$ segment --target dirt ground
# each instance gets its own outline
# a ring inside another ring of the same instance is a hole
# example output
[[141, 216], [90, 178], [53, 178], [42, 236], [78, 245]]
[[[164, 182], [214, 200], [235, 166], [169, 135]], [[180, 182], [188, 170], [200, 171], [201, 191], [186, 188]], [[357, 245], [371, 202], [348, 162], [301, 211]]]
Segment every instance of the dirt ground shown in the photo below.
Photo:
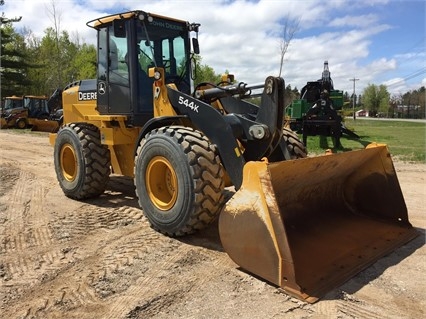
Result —
[[314, 304], [308, 304], [290, 297], [279, 289], [238, 269], [223, 250], [215, 223], [206, 230], [195, 235], [179, 239], [168, 238], [152, 230], [138, 206], [132, 181], [122, 177], [112, 177], [107, 190], [100, 198], [82, 202], [71, 200], [64, 196], [56, 180], [53, 163], [53, 148], [49, 145], [47, 133], [7, 130], [1, 130], [0, 138], [0, 318], [132, 318], [386, 318], [424, 318], [426, 310], [425, 208], [426, 190], [426, 164], [412, 164], [394, 161], [409, 213], [410, 222], [419, 230], [420, 236], [377, 262]]

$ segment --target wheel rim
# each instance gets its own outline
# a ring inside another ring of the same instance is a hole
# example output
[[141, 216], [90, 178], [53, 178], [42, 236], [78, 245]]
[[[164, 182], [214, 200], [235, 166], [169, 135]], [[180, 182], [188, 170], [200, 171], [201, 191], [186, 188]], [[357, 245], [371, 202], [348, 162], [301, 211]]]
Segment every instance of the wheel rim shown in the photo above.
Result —
[[64, 144], [62, 148], [61, 147], [60, 158], [60, 165], [61, 163], [62, 174], [67, 181], [71, 182], [75, 180], [77, 173], [77, 160], [75, 152], [73, 147], [69, 144]]
[[18, 122], [18, 128], [22, 129], [25, 128], [26, 125], [24, 121], [22, 120]]
[[149, 197], [152, 203], [159, 209], [163, 211], [166, 211], [172, 208], [176, 202], [178, 193], [177, 184], [177, 178], [176, 173], [171, 164], [165, 157], [160, 156], [156, 156], [148, 163], [146, 174], [146, 186]]

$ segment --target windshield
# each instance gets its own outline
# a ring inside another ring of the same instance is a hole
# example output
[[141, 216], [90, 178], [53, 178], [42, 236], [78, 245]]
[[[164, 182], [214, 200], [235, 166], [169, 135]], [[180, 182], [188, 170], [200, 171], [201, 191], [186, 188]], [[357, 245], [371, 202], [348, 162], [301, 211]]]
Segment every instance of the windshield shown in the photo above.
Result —
[[24, 106], [23, 105], [23, 101], [22, 99], [6, 98], [5, 101], [4, 108], [5, 110], [12, 109], [16, 108]]
[[47, 102], [47, 100], [43, 99], [26, 97], [24, 99], [24, 107], [28, 109], [31, 112], [44, 113], [48, 113]]
[[188, 33], [186, 24], [181, 22], [166, 20], [156, 17], [152, 22], [142, 21], [137, 30], [137, 40], [139, 48], [139, 62], [143, 70], [148, 70], [149, 67], [159, 66], [165, 68], [166, 76], [169, 75], [184, 77], [184, 75], [189, 73], [188, 58], [189, 48]]

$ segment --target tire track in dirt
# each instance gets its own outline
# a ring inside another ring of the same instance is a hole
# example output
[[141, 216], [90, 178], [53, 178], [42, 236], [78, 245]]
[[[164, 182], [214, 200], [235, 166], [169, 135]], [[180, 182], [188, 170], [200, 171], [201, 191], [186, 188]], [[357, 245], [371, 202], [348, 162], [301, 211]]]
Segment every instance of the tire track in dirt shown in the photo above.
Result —
[[3, 271], [1, 275], [3, 282], [9, 286], [16, 285], [24, 288], [38, 283], [50, 273], [62, 268], [66, 265], [72, 263], [75, 259], [73, 249], [68, 248], [53, 241], [53, 236], [51, 230], [46, 226], [30, 230], [26, 233], [8, 237], [2, 240], [2, 244], [0, 248], [1, 264]]
[[[45, 198], [47, 190], [42, 184], [38, 182], [34, 174], [19, 169], [13, 166], [13, 170], [19, 170], [18, 177], [15, 181], [8, 181], [10, 192], [6, 189], [4, 194], [1, 199], [5, 206], [3, 218], [7, 224], [5, 231], [11, 234], [21, 232], [23, 229], [28, 227], [47, 224], [49, 215], [44, 212]], [[7, 182], [2, 179], [2, 183]]]
[[[201, 283], [198, 278], [194, 275], [189, 278], [187, 276], [184, 282], [179, 280], [180, 276], [176, 276], [176, 272], [171, 277], [170, 267], [179, 267], [179, 261], [190, 252], [193, 248], [185, 244], [180, 244], [167, 258], [156, 264], [156, 268], [151, 268], [132, 285], [126, 292], [126, 294], [122, 295], [115, 299], [102, 315], [102, 317], [111, 319], [128, 317], [130, 314], [143, 311], [144, 316], [148, 318], [157, 313], [159, 309], [169, 306], [174, 301], [181, 299], [184, 294]], [[211, 277], [214, 274], [210, 274], [204, 277]]]
[[[78, 246], [84, 246], [83, 241], [96, 235], [100, 231], [114, 232], [118, 227], [131, 224], [129, 219], [138, 220], [140, 228], [132, 235], [106, 240], [96, 246], [103, 246], [95, 252], [86, 252], [86, 255], [93, 256], [76, 263], [78, 270], [73, 267], [75, 273], [80, 273], [79, 279], [74, 281], [74, 285], [69, 284], [71, 277], [65, 280], [68, 284], [41, 300], [35, 301], [34, 305], [26, 312], [29, 316], [50, 316], [65, 309], [71, 311], [74, 317], [89, 318], [90, 308], [96, 306], [99, 317], [112, 318], [130, 318], [142, 311], [144, 317], [156, 316], [159, 310], [167, 311], [186, 299], [189, 291], [199, 289], [232, 270], [236, 266], [224, 252], [207, 250], [193, 245], [198, 241], [188, 244], [167, 237], [152, 230], [140, 210], [129, 207], [112, 208], [94, 207], [85, 203], [78, 212], [74, 212], [67, 218], [59, 220], [54, 224], [68, 234], [61, 239], [65, 241], [82, 237]], [[146, 267], [144, 263], [157, 265], [151, 268]], [[242, 281], [237, 279], [235, 285], [240, 285]], [[90, 295], [91, 297], [79, 298], [83, 295]], [[81, 252], [78, 259], [84, 258]], [[197, 307], [202, 311], [202, 304]], [[55, 282], [63, 282], [59, 278]], [[49, 293], [55, 289], [48, 289]], [[185, 281], [180, 280], [185, 276]], [[59, 287], [56, 283], [53, 287]], [[69, 276], [64, 274], [65, 279]], [[209, 272], [204, 271], [208, 268]]]
[[52, 219], [51, 226], [57, 239], [62, 240], [69, 240], [78, 238], [82, 236], [86, 236], [91, 232], [101, 229], [108, 230], [112, 230], [120, 226], [125, 226], [143, 218], [143, 214], [141, 210], [126, 206], [101, 207], [90, 204], [83, 204], [76, 210], [71, 212], [67, 212], [65, 216], [59, 214]]
[[11, 254], [26, 250], [30, 248], [41, 247], [49, 247], [53, 242], [53, 235], [51, 229], [46, 225], [44, 225], [34, 229], [32, 228], [20, 233], [8, 235], [5, 235], [2, 239], [0, 243], [0, 254]]
[[[141, 224], [131, 225], [126, 235], [115, 234], [103, 247], [89, 253], [89, 257], [71, 266], [69, 271], [63, 271], [44, 286], [40, 285], [37, 290], [43, 291], [41, 299], [34, 298], [22, 314], [25, 318], [38, 317], [54, 317], [57, 312], [63, 314], [64, 309], [73, 312], [67, 316], [82, 318], [91, 318], [90, 309], [95, 306], [99, 317], [122, 318], [145, 301], [153, 305], [148, 310], [148, 314], [157, 312], [152, 300], [158, 299], [157, 307], [164, 307], [164, 303], [172, 304], [176, 300], [184, 298], [187, 292], [197, 286], [206, 284], [212, 276], [218, 276], [232, 263], [225, 254], [217, 252], [217, 259], [206, 253], [192, 246], [167, 237], [152, 230], [144, 219]], [[214, 262], [215, 270], [206, 277], [204, 263]], [[181, 281], [181, 272], [194, 271], [194, 264], [196, 272], [189, 280]], [[145, 262], [151, 265], [153, 260], [158, 260], [155, 267], [150, 268], [144, 267]], [[120, 288], [117, 282], [126, 282], [127, 286]], [[165, 291], [164, 295], [159, 298], [158, 291]], [[163, 280], [169, 277], [170, 273], [174, 273], [169, 280]], [[105, 309], [102, 314], [98, 309]], [[77, 278], [74, 273], [80, 274]]]
[[383, 315], [379, 312], [377, 308], [373, 309], [369, 304], [357, 298], [342, 291], [336, 298], [341, 298], [334, 300], [321, 300], [317, 302], [314, 306], [315, 313], [324, 316], [328, 318], [346, 318], [369, 319], [382, 319]]
[[[399, 315], [395, 315], [399, 313], [399, 312], [394, 303], [389, 298], [389, 302], [385, 302], [381, 305], [386, 305], [386, 309], [383, 309], [382, 306], [374, 302], [377, 300], [372, 300], [364, 299], [355, 295], [349, 294], [344, 291], [340, 291], [336, 290], [330, 293], [330, 297], [334, 300], [320, 300], [313, 305], [316, 314], [323, 316], [326, 318], [345, 318], [368, 319], [380, 319], [384, 318], [383, 313], [386, 313], [386, 319], [398, 319], [403, 318]], [[374, 296], [381, 296], [381, 299], [386, 300], [388, 296], [382, 291], [376, 289]]]
[[383, 319], [383, 315], [378, 313], [372, 309], [368, 309], [368, 306], [362, 303], [350, 301], [349, 302], [345, 301], [338, 301], [336, 304], [336, 309], [337, 317], [344, 315], [350, 318], [365, 319]]
[[12, 189], [9, 198], [6, 202], [5, 218], [6, 220], [7, 226], [5, 230], [8, 233], [18, 233], [23, 230], [25, 216], [27, 212], [28, 208], [28, 204], [31, 199], [27, 197], [27, 189], [32, 179], [30, 172], [19, 171], [19, 176]]
[[[6, 208], [3, 212], [5, 222], [0, 245], [1, 266], [3, 270], [1, 278], [9, 285], [14, 284], [32, 284], [37, 281], [37, 277], [46, 265], [54, 264], [54, 261], [59, 258], [62, 259], [64, 254], [59, 249], [54, 247], [53, 233], [48, 225], [48, 214], [44, 213], [45, 197], [47, 191], [35, 178], [34, 174], [13, 167], [13, 171], [18, 171], [18, 178], [10, 186], [11, 191], [6, 193], [10, 197], [5, 203]], [[5, 196], [0, 199], [3, 201], [7, 198]]]
[[[140, 239], [144, 237], [140, 235], [136, 238], [129, 240], [128, 236], [135, 232], [140, 233], [142, 227], [150, 230], [148, 223], [142, 219], [142, 214], [139, 210], [128, 207], [122, 207], [118, 209], [109, 211], [104, 209], [100, 211], [98, 216], [86, 219], [80, 214], [74, 215], [77, 219], [73, 221], [66, 217], [67, 222], [61, 225], [69, 225], [67, 230], [74, 238], [73, 242], [79, 247], [80, 252], [74, 250], [71, 258], [64, 258], [64, 249], [59, 251], [63, 254], [45, 256], [40, 259], [47, 259], [51, 258], [49, 268], [38, 285], [34, 285], [32, 289], [27, 292], [29, 303], [22, 308], [27, 310], [22, 312], [21, 316], [30, 318], [34, 316], [44, 317], [61, 309], [72, 309], [82, 307], [95, 302], [99, 303], [99, 295], [94, 287], [94, 282], [108, 278], [113, 274], [133, 265], [133, 261], [143, 256], [144, 252], [155, 250], [155, 242], [161, 235], [151, 230], [151, 234], [145, 237], [153, 237], [147, 241], [152, 242], [151, 247], [142, 246]], [[109, 232], [109, 236], [103, 236], [108, 239], [98, 244], [89, 241], [106, 230]], [[138, 223], [130, 224], [128, 219], [126, 224], [115, 223], [119, 220], [125, 219], [124, 215]], [[84, 227], [79, 226], [79, 222], [87, 220], [91, 223]], [[31, 291], [35, 289], [43, 293], [32, 296]], [[84, 214], [94, 209], [88, 206], [83, 209]], [[14, 272], [23, 272], [30, 268], [22, 267]], [[70, 236], [62, 238], [63, 244], [67, 243]], [[29, 263], [20, 260], [20, 265]], [[82, 237], [75, 243], [75, 237]], [[62, 264], [57, 262], [59, 260], [64, 262]], [[28, 281], [28, 277], [22, 281]], [[44, 297], [39, 299], [40, 294]], [[76, 277], [76, 273], [81, 275]]]
[[[144, 274], [131, 289], [127, 290], [125, 295], [115, 300], [109, 309], [109, 313], [105, 314], [106, 318], [124, 318], [128, 319], [151, 318], [226, 318], [229, 312], [234, 310], [235, 304], [241, 300], [241, 293], [258, 295], [262, 291], [275, 292], [274, 300], [280, 303], [281, 311], [275, 315], [279, 318], [293, 316], [292, 318], [299, 318], [296, 313], [305, 313], [310, 311], [310, 306], [303, 303], [282, 293], [278, 289], [239, 270], [226, 253], [202, 248], [188, 244], [182, 244], [185, 246], [179, 248], [175, 256], [171, 256], [164, 264], [159, 264], [157, 270]], [[215, 306], [210, 305], [211, 313], [207, 315], [198, 315], [209, 313], [206, 304], [212, 294], [216, 294], [223, 288], [223, 299]], [[245, 309], [240, 313], [238, 317], [250, 317], [254, 312], [261, 313], [260, 309], [250, 304], [244, 307], [252, 308], [253, 312]], [[275, 303], [271, 299], [268, 303]], [[258, 307], [263, 307], [261, 302]]]
[[45, 204], [45, 197], [47, 193], [47, 189], [41, 184], [36, 181], [30, 185], [32, 189], [31, 192], [31, 196], [29, 204], [28, 212], [28, 216], [26, 216], [26, 220], [31, 227], [33, 225], [46, 224], [48, 220], [46, 213], [44, 212]]
[[2, 263], [4, 269], [3, 280], [9, 285], [20, 285], [24, 286], [28, 285], [30, 286], [38, 283], [44, 279], [47, 275], [47, 274], [55, 271], [65, 265], [72, 263], [75, 259], [71, 255], [66, 253], [66, 250], [57, 247], [45, 252], [36, 251], [28, 255], [27, 252], [10, 257], [4, 258], [8, 261]]
[[[173, 254], [140, 277], [134, 285], [111, 303], [107, 312], [101, 314], [107, 318], [161, 318], [180, 317], [197, 318], [196, 313], [206, 313], [204, 301], [208, 300], [210, 294], [217, 293], [217, 287], [218, 278], [222, 278], [221, 282], [228, 288], [225, 299], [228, 303], [220, 307], [233, 307], [232, 299], [239, 297], [241, 291], [259, 286], [278, 291], [276, 288], [271, 287], [247, 274], [238, 270], [227, 254], [221, 251], [207, 249], [196, 245], [198, 240], [203, 240], [202, 236], [197, 240], [190, 240], [189, 243], [182, 243]], [[298, 305], [294, 306], [294, 299], [277, 297], [283, 305], [287, 303], [287, 309], [291, 311], [302, 306]], [[209, 317], [220, 318], [220, 314], [213, 312]], [[189, 307], [194, 315], [190, 316], [186, 307]], [[198, 292], [196, 301], [194, 301], [194, 291]], [[227, 311], [221, 309], [223, 315]], [[187, 305], [182, 309], [182, 304]]]

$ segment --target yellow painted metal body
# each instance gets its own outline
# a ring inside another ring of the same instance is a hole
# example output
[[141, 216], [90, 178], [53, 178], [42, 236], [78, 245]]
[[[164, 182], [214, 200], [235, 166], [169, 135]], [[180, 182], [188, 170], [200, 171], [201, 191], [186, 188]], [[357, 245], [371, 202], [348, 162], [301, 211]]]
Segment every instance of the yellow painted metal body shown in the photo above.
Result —
[[149, 163], [147, 167], [146, 182], [147, 191], [152, 202], [159, 210], [166, 212], [170, 210], [175, 204], [177, 200], [178, 190], [178, 179], [175, 170], [169, 160], [162, 156], [155, 156]]
[[234, 261], [244, 269], [281, 287], [290, 294], [306, 301], [313, 302], [383, 256], [417, 236], [417, 232], [408, 221], [407, 210], [392, 161], [385, 145], [371, 145], [364, 150], [274, 163], [260, 162], [248, 162], [244, 168], [243, 184], [226, 205], [219, 219], [220, 237], [225, 250]]
[[[154, 117], [165, 116], [173, 116], [177, 115], [169, 100], [167, 91], [167, 87], [165, 83], [165, 74], [164, 69], [160, 68], [149, 68], [148, 73], [149, 77], [154, 78], [157, 71], [160, 75], [159, 79], [154, 81], [153, 86]], [[167, 84], [173, 89], [177, 90], [176, 84]]]
[[[120, 115], [100, 115], [96, 108], [96, 100], [78, 101], [78, 86], [74, 86], [65, 91], [63, 95], [63, 108], [65, 123], [86, 123], [94, 125], [100, 129], [101, 143], [109, 147], [111, 158], [111, 164], [113, 173], [131, 177], [134, 177], [134, 156], [135, 146], [141, 127], [126, 127], [125, 122], [128, 117]], [[56, 137], [55, 132], [49, 136], [51, 146], [54, 145]]]
[[[25, 119], [25, 122], [20, 122], [24, 125], [23, 129], [26, 125], [30, 126], [33, 131], [55, 132], [59, 129], [59, 125], [57, 121], [53, 121], [45, 119], [41, 119], [33, 118], [29, 117], [29, 113], [27, 108], [19, 108], [16, 113], [21, 113], [16, 118], [12, 119], [8, 122], [2, 116], [0, 123], [0, 127], [4, 128], [15, 127], [17, 123], [17, 119], [21, 118]], [[27, 98], [35, 100], [48, 100], [48, 96], [27, 95], [17, 97], [19, 96], [6, 97], [5, 99], [13, 101], [21, 101]]]
[[28, 119], [28, 123], [31, 127], [32, 132], [33, 131], [52, 132], [56, 132], [58, 131], [60, 126], [58, 122], [54, 120], [40, 119], [30, 118]]
[[[8, 121], [3, 117], [2, 116], [0, 124], [1, 128], [13, 128], [17, 126], [18, 119], [23, 119], [28, 120], [28, 110], [24, 108], [19, 108], [12, 110], [12, 116]], [[24, 128], [26, 124], [24, 123], [26, 122], [20, 122], [24, 124], [23, 127], [18, 127], [20, 128]]]
[[[12, 114], [16, 114], [17, 116], [20, 112], [19, 117], [28, 117], [28, 111], [22, 108], [23, 106], [23, 96], [19, 96], [13, 95], [14, 96], [5, 97], [4, 102], [5, 100], [5, 106], [9, 103], [16, 105], [11, 107], [13, 108], [14, 110], [17, 105], [14, 103], [18, 103], [19, 107], [17, 107], [15, 112], [13, 111], [12, 110]], [[6, 118], [2, 116], [0, 119], [0, 128], [3, 129], [14, 127], [16, 124], [16, 119], [14, 115], [13, 118], [6, 122]], [[2, 113], [6, 110], [2, 108]]]
[[8, 127], [7, 124], [7, 122], [5, 118], [3, 117], [1, 117], [0, 120], [0, 129], [3, 129]]

